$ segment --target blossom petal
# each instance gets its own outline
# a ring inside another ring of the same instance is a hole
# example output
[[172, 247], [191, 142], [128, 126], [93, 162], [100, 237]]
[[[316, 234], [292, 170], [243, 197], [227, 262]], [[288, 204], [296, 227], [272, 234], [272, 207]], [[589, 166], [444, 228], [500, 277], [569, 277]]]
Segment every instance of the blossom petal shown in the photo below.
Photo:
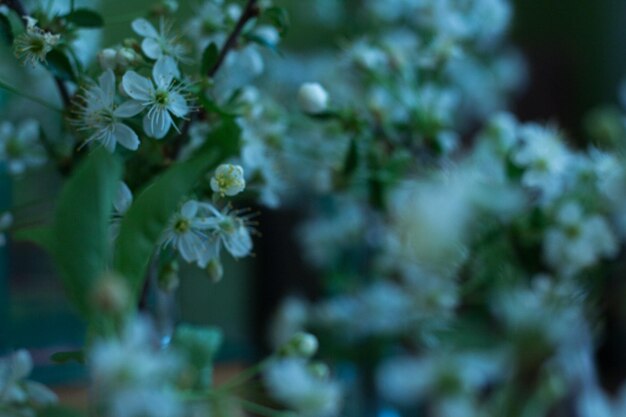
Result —
[[248, 231], [244, 226], [240, 226], [234, 233], [225, 235], [224, 238], [224, 244], [226, 248], [231, 254], [234, 257], [238, 258], [247, 256], [251, 251], [253, 246], [251, 237]]
[[180, 77], [180, 73], [176, 63], [172, 57], [168, 56], [163, 56], [158, 59], [153, 68], [153, 78], [156, 84], [160, 88], [165, 89], [169, 87], [173, 79]]
[[98, 82], [103, 94], [102, 99], [106, 108], [114, 102], [115, 94], [115, 76], [112, 70], [107, 70], [98, 78]]
[[198, 205], [197, 201], [193, 200], [189, 200], [191, 201], [188, 201], [182, 206], [181, 210], [181, 214], [187, 219], [191, 219], [196, 216], [196, 215], [198, 211]]
[[143, 121], [143, 125], [144, 129], [149, 136], [158, 139], [162, 139], [168, 132], [170, 128], [172, 123], [172, 119], [166, 109], [161, 108], [157, 108], [152, 111], [144, 117]]
[[137, 100], [142, 101], [150, 101], [151, 97], [151, 92], [153, 88], [152, 82], [148, 79], [144, 77], [133, 71], [127, 71], [123, 77], [122, 81], [122, 85], [126, 93], [131, 97]]
[[139, 35], [146, 37], [156, 38], [160, 37], [154, 26], [147, 20], [143, 18], [139, 18], [134, 20], [131, 24], [132, 29]]
[[121, 214], [125, 213], [130, 207], [133, 201], [133, 197], [132, 193], [124, 181], [120, 181], [113, 204], [116, 211]]
[[121, 118], [125, 118], [132, 117], [140, 113], [144, 108], [140, 101], [130, 100], [123, 103], [114, 110], [114, 116]]
[[113, 128], [113, 135], [118, 143], [126, 148], [130, 150], [137, 150], [139, 146], [139, 140], [137, 135], [132, 129], [125, 125], [121, 123], [116, 123]]
[[189, 108], [185, 99], [181, 94], [173, 92], [169, 94], [170, 102], [168, 105], [168, 110], [178, 117], [181, 118], [189, 113]]
[[146, 38], [142, 41], [141, 48], [145, 55], [151, 59], [157, 60], [163, 56], [163, 52], [161, 47], [157, 40], [153, 38]]

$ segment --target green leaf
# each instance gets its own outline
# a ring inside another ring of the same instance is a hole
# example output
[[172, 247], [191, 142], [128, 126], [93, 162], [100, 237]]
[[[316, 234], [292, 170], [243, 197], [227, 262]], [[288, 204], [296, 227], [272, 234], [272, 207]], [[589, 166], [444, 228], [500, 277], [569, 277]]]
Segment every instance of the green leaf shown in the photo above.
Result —
[[233, 119], [225, 119], [209, 136], [206, 142], [190, 160], [175, 164], [153, 182], [140, 192], [122, 220], [115, 248], [114, 264], [115, 270], [128, 280], [129, 285], [134, 294], [138, 295], [143, 283], [150, 259], [171, 217], [178, 208], [183, 198], [190, 194], [197, 180], [205, 173], [214, 167], [225, 158], [238, 153], [240, 129]]
[[85, 28], [98, 28], [104, 26], [104, 20], [100, 14], [95, 11], [88, 9], [77, 9], [66, 15], [65, 14], [65, 19], [69, 22], [73, 23], [77, 26]]
[[195, 386], [194, 388], [199, 389], [211, 387], [212, 381], [212, 371], [214, 358], [223, 341], [223, 335], [220, 329], [216, 327], [204, 327], [188, 325], [178, 326], [172, 340], [173, 347], [179, 352], [186, 356], [187, 362], [192, 368], [196, 377]]
[[11, 24], [6, 15], [0, 14], [0, 37], [6, 41], [9, 46], [13, 44], [14, 37], [12, 29]]
[[60, 51], [55, 49], [48, 53], [46, 57], [46, 64], [48, 69], [55, 77], [65, 81], [71, 81], [76, 82], [76, 78], [75, 74], [74, 69], [69, 59], [66, 54]]
[[284, 37], [290, 26], [290, 19], [289, 14], [285, 8], [273, 6], [265, 10], [264, 15], [268, 17], [272, 21], [274, 25], [281, 33]]
[[61, 194], [53, 228], [54, 256], [67, 292], [70, 299], [83, 315], [89, 316], [90, 310], [89, 293], [93, 284], [107, 268], [110, 259], [109, 226], [114, 200], [122, 174], [122, 163], [113, 155], [101, 147], [90, 154], [67, 182]]
[[356, 138], [352, 138], [350, 142], [349, 148], [345, 160], [344, 165], [343, 172], [346, 177], [350, 176], [354, 173], [358, 166], [359, 161], [359, 157], [358, 146]]
[[63, 364], [71, 362], [76, 362], [80, 364], [85, 364], [85, 353], [81, 350], [82, 351], [59, 352], [55, 353], [50, 356], [51, 361], [57, 364]]
[[48, 251], [52, 252], [54, 242], [52, 228], [49, 226], [41, 226], [32, 228], [17, 230], [12, 235], [13, 240], [31, 242], [39, 246]]
[[208, 75], [210, 70], [214, 67], [217, 61], [219, 54], [219, 50], [216, 43], [212, 42], [212, 43], [208, 45], [204, 51], [202, 56], [201, 67], [201, 74]]

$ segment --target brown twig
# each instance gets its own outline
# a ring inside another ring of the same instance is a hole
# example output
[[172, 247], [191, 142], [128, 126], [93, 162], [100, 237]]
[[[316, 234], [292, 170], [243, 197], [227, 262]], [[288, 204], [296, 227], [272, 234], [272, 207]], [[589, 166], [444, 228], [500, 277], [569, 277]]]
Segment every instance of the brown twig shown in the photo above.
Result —
[[214, 77], [222, 65], [229, 52], [235, 47], [243, 29], [248, 22], [259, 15], [258, 0], [249, 0], [235, 27], [227, 39], [222, 48], [215, 63], [209, 71], [207, 75], [212, 78]]

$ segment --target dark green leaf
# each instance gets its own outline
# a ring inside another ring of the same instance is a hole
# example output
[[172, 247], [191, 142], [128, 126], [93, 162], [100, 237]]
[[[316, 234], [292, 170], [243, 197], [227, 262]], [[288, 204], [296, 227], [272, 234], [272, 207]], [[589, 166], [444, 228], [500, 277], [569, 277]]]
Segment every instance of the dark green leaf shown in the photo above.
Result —
[[203, 53], [202, 57], [201, 66], [201, 74], [208, 75], [210, 70], [214, 67], [218, 59], [219, 54], [219, 50], [216, 44], [213, 42], [207, 46]]
[[63, 364], [71, 362], [76, 362], [80, 364], [85, 364], [85, 355], [83, 351], [73, 351], [71, 352], [58, 352], [51, 355], [50, 360], [55, 363], [59, 364]]
[[14, 37], [10, 21], [9, 20], [5, 15], [1, 14], [0, 15], [0, 37], [6, 41], [9, 45], [12, 45], [14, 38]]
[[25, 229], [15, 231], [12, 235], [13, 239], [20, 241], [25, 241], [34, 243], [39, 246], [49, 251], [53, 250], [53, 235], [51, 227], [47, 226], [43, 226], [41, 227], [36, 227]]
[[90, 154], [84, 163], [78, 167], [63, 189], [60, 197], [53, 229], [54, 255], [69, 298], [83, 315], [89, 315], [90, 311], [89, 293], [92, 285], [106, 269], [110, 258], [109, 227], [114, 198], [122, 175], [122, 166], [120, 161], [103, 148], [99, 148]]
[[57, 78], [66, 81], [72, 81], [76, 82], [76, 78], [75, 74], [74, 69], [67, 55], [59, 50], [52, 50], [46, 57], [47, 66], [50, 72]]
[[290, 26], [290, 20], [288, 12], [285, 8], [274, 6], [276, 7], [271, 7], [265, 10], [264, 15], [267, 16], [281, 33], [283, 36], [285, 35]]
[[87, 28], [98, 28], [104, 26], [104, 21], [101, 15], [95, 11], [87, 9], [77, 9], [70, 13], [65, 16], [66, 20], [80, 27]]
[[84, 417], [83, 414], [75, 410], [66, 407], [58, 406], [53, 406], [46, 408], [37, 412], [37, 417]]
[[188, 161], [175, 164], [142, 191], [138, 195], [122, 221], [115, 248], [114, 265], [117, 272], [127, 279], [132, 290], [137, 295], [141, 288], [150, 259], [171, 217], [177, 209], [182, 199], [191, 192], [196, 182], [201, 176], [227, 157], [234, 155], [239, 151], [239, 126], [231, 119], [225, 119], [209, 136], [204, 146]]
[[343, 172], [345, 176], [351, 176], [358, 167], [359, 160], [359, 156], [357, 140], [354, 138], [350, 141], [350, 145], [345, 159]]
[[206, 112], [210, 113], [214, 113], [223, 116], [231, 118], [236, 117], [236, 115], [225, 110], [221, 107], [214, 101], [203, 95], [198, 98], [199, 103]]

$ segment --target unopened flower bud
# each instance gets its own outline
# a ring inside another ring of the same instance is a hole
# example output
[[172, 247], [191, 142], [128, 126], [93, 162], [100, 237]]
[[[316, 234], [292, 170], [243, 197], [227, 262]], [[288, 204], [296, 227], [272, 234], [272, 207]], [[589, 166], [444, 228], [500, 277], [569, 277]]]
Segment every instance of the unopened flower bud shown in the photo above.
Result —
[[304, 112], [311, 114], [318, 114], [327, 110], [329, 97], [327, 92], [319, 83], [305, 83], [300, 88], [298, 96], [299, 105]]
[[126, 310], [130, 304], [131, 298], [130, 292], [127, 285], [119, 275], [108, 273], [101, 278], [96, 283], [92, 290], [92, 299], [94, 304], [99, 311], [109, 314], [119, 314]]
[[139, 59], [138, 54], [131, 48], [125, 47], [121, 47], [116, 53], [116, 63], [119, 67], [124, 69], [128, 67], [136, 64]]
[[316, 377], [320, 379], [324, 379], [328, 378], [330, 374], [330, 370], [328, 366], [324, 363], [320, 362], [311, 362], [308, 366], [310, 372]]
[[98, 59], [100, 66], [104, 71], [109, 69], [114, 70], [116, 67], [116, 57], [117, 51], [111, 48], [106, 48], [98, 53]]
[[297, 356], [307, 358], [314, 356], [318, 349], [319, 344], [317, 338], [312, 334], [304, 332], [295, 333], [288, 342], [279, 349], [279, 354], [286, 356]]
[[224, 272], [223, 267], [219, 259], [216, 258], [210, 261], [206, 267], [206, 271], [209, 277], [213, 283], [220, 282], [223, 277]]
[[158, 285], [161, 290], [169, 293], [174, 291], [178, 288], [180, 283], [179, 272], [179, 265], [177, 261], [172, 261], [161, 268], [159, 272], [158, 281]]
[[222, 164], [216, 169], [215, 173], [210, 182], [211, 188], [214, 192], [219, 193], [223, 196], [233, 196], [240, 193], [245, 189], [246, 183], [244, 177], [244, 172], [242, 167], [238, 165], [228, 164]]

